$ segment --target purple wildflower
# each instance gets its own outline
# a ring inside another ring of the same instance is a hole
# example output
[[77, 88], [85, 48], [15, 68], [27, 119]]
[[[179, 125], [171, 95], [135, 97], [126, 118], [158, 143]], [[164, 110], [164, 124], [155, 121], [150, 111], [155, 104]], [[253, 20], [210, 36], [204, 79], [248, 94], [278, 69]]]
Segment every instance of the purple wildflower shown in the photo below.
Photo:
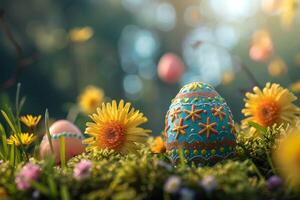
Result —
[[180, 200], [191, 200], [195, 199], [195, 192], [192, 190], [188, 188], [182, 188], [180, 191]]
[[180, 187], [181, 183], [181, 181], [180, 177], [173, 175], [174, 176], [170, 176], [167, 180], [164, 185], [164, 190], [169, 193], [176, 193]]
[[89, 177], [91, 173], [92, 167], [92, 162], [88, 160], [81, 160], [75, 167], [73, 173], [74, 178], [78, 180], [81, 180]]
[[39, 165], [34, 164], [30, 163], [27, 163], [27, 164], [23, 166], [19, 173], [17, 175], [15, 181], [16, 184], [18, 189], [21, 190], [26, 190], [30, 188], [30, 182], [33, 180], [37, 180], [39, 176], [40, 172], [40, 168]]
[[215, 190], [218, 185], [218, 184], [214, 176], [210, 175], [209, 176], [205, 176], [200, 182], [200, 184], [207, 193], [211, 193], [214, 189]]
[[271, 190], [275, 189], [279, 187], [283, 184], [283, 180], [278, 176], [274, 175], [275, 176], [272, 176], [268, 179], [266, 183], [266, 187], [270, 190]]

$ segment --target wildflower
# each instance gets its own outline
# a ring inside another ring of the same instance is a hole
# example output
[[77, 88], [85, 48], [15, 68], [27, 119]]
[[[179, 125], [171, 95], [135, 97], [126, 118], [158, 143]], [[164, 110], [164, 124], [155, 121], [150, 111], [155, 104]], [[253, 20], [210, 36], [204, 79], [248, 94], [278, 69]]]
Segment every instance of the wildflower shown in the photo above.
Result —
[[41, 115], [35, 116], [29, 115], [25, 115], [27, 116], [22, 116], [20, 119], [21, 122], [25, 124], [28, 128], [32, 129], [36, 127], [39, 122], [41, 118]]
[[182, 188], [179, 193], [180, 193], [180, 200], [193, 200], [195, 197], [195, 192], [193, 190], [186, 188]]
[[32, 197], [35, 199], [39, 199], [41, 195], [39, 191], [38, 190], [34, 190], [32, 194]]
[[275, 150], [274, 157], [275, 162], [280, 172], [287, 182], [293, 186], [300, 186], [300, 164], [299, 160], [300, 150], [300, 128], [294, 128], [289, 131], [287, 136], [283, 138], [279, 144], [278, 148]]
[[283, 183], [282, 179], [278, 176], [274, 175], [272, 176], [267, 180], [266, 185], [268, 189], [268, 190], [272, 190], [276, 189], [282, 185]]
[[166, 149], [165, 144], [161, 136], [157, 136], [159, 137], [156, 137], [154, 141], [154, 145], [151, 147], [151, 151], [154, 153], [160, 153], [165, 152]]
[[26, 146], [31, 144], [36, 138], [37, 137], [32, 134], [26, 133], [20, 133], [19, 135], [15, 134], [10, 136], [7, 140], [7, 144], [11, 144], [12, 146], [12, 144], [16, 146], [20, 146], [21, 144]]
[[84, 42], [88, 40], [93, 36], [94, 32], [92, 28], [87, 26], [86, 27], [76, 28], [71, 29], [69, 33], [70, 40], [74, 42], [81, 43], [79, 42]]
[[87, 122], [87, 127], [85, 133], [93, 137], [84, 140], [84, 143], [88, 145], [87, 149], [109, 149], [117, 151], [122, 153], [135, 152], [137, 148], [136, 143], [142, 143], [146, 141], [148, 134], [152, 131], [146, 130], [138, 126], [143, 123], [147, 122], [147, 118], [141, 113], [133, 108], [130, 109], [131, 104], [126, 102], [126, 105], [122, 99], [118, 106], [115, 100], [111, 102], [113, 103], [102, 104], [102, 108], [98, 108], [96, 113], [90, 116], [93, 122]]
[[40, 172], [40, 168], [39, 165], [34, 164], [30, 163], [25, 164], [23, 167], [17, 175], [15, 181], [16, 184], [18, 189], [21, 190], [26, 190], [30, 188], [30, 182], [33, 180], [37, 180], [39, 176]]
[[172, 165], [171, 165], [168, 163], [162, 160], [156, 160], [157, 167], [158, 166], [162, 167], [168, 170], [169, 171], [173, 170], [172, 169]]
[[80, 161], [75, 167], [73, 171], [73, 177], [78, 180], [81, 180], [89, 177], [91, 173], [92, 167], [92, 162], [88, 160], [84, 160], [84, 159]]
[[203, 189], [208, 193], [210, 193], [217, 188], [218, 184], [214, 176], [210, 175], [206, 176], [200, 181], [200, 187], [201, 185]]
[[179, 190], [181, 183], [181, 178], [177, 176], [173, 175], [171, 176], [170, 176], [167, 180], [164, 185], [164, 190], [169, 193], [175, 193]]
[[[296, 114], [299, 110], [299, 107], [298, 107], [292, 103], [298, 98], [286, 89], [282, 88], [279, 84], [273, 84], [267, 83], [264, 89], [262, 90], [257, 87], [253, 89], [254, 93], [246, 93], [245, 107], [242, 112], [247, 118], [242, 121], [242, 125], [247, 128], [248, 122], [252, 121], [264, 127], [268, 127], [277, 124], [283, 124], [290, 123], [296, 119]], [[251, 128], [251, 132], [255, 131]]]
[[90, 114], [96, 111], [97, 107], [101, 106], [104, 100], [104, 94], [103, 90], [94, 86], [88, 86], [82, 93], [78, 98], [80, 108], [84, 113], [89, 114]]

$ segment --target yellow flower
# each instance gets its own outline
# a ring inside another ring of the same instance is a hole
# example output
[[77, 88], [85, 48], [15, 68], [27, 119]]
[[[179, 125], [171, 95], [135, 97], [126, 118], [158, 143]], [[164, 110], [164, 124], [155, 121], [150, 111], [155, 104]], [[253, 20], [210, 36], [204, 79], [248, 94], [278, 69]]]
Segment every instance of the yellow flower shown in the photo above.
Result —
[[83, 27], [81, 28], [74, 28], [69, 32], [69, 36], [71, 40], [71, 41], [76, 42], [84, 42], [88, 40], [93, 36], [94, 32], [92, 28], [90, 27]]
[[112, 149], [122, 153], [135, 152], [137, 148], [136, 143], [142, 143], [146, 141], [149, 133], [152, 131], [146, 130], [138, 126], [148, 121], [146, 117], [141, 113], [133, 108], [130, 109], [131, 105], [132, 104], [128, 103], [124, 104], [123, 100], [120, 101], [118, 106], [115, 100], [110, 103], [103, 104], [101, 108], [97, 108], [97, 113], [90, 116], [93, 122], [87, 122], [87, 127], [85, 133], [92, 136], [83, 142], [88, 145], [87, 149]]
[[7, 140], [7, 144], [11, 144], [10, 145], [14, 144], [16, 146], [20, 146], [22, 144], [26, 146], [26, 145], [30, 145], [36, 138], [33, 134], [25, 133], [21, 133], [19, 136], [16, 134], [10, 136]]
[[295, 17], [296, 10], [298, 5], [297, 4], [297, 0], [282, 0], [281, 3], [280, 7], [281, 17], [281, 22], [284, 27], [290, 27], [291, 23], [292, 24]]
[[166, 149], [165, 144], [162, 137], [160, 136], [159, 136], [155, 138], [153, 142], [154, 143], [152, 147], [151, 146], [151, 151], [154, 153], [160, 153], [165, 152]]
[[282, 88], [279, 84], [275, 84], [267, 83], [264, 89], [262, 90], [257, 87], [253, 89], [254, 93], [246, 93], [245, 107], [242, 112], [247, 118], [242, 121], [243, 127], [248, 127], [248, 122], [252, 121], [257, 123], [264, 127], [268, 127], [274, 124], [278, 124], [287, 123], [293, 122], [296, 118], [296, 113], [299, 112], [299, 107], [298, 107], [292, 103], [298, 98], [286, 89]]
[[82, 111], [87, 114], [90, 114], [96, 111], [97, 107], [101, 106], [104, 100], [104, 94], [103, 90], [98, 88], [94, 86], [88, 86], [82, 93], [79, 97], [78, 99], [79, 103], [79, 105]]
[[23, 122], [28, 128], [32, 129], [37, 126], [37, 125], [39, 122], [41, 118], [41, 115], [37, 116], [27, 115], [26, 116], [22, 116], [20, 119], [22, 123]]
[[299, 127], [293, 129], [288, 132], [287, 136], [284, 137], [279, 144], [278, 148], [275, 150], [274, 155], [274, 160], [276, 165], [281, 173], [288, 183], [293, 185], [294, 186], [300, 187], [300, 131]]
[[290, 89], [294, 92], [300, 92], [300, 80], [298, 81], [297, 81], [290, 85]]

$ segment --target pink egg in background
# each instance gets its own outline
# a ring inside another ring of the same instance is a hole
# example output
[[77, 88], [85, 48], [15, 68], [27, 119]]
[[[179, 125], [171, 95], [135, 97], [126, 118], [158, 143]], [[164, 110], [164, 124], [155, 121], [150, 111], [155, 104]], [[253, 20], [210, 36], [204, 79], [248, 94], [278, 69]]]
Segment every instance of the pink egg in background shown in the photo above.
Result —
[[[82, 145], [82, 140], [84, 137], [80, 130], [72, 123], [66, 120], [58, 120], [49, 127], [54, 153], [55, 163], [58, 164], [60, 163], [60, 147], [59, 136], [64, 136], [65, 140], [65, 153], [66, 161], [75, 156], [80, 154], [84, 152], [85, 148], [83, 144]], [[47, 135], [45, 135], [41, 143], [40, 148], [40, 155], [43, 159], [44, 158], [48, 155], [52, 154], [50, 145], [48, 140]]]
[[185, 67], [183, 61], [182, 63], [182, 59], [173, 53], [165, 53], [160, 59], [157, 70], [158, 71], [158, 75], [162, 81], [169, 83], [175, 83], [179, 81], [182, 76], [184, 72]]

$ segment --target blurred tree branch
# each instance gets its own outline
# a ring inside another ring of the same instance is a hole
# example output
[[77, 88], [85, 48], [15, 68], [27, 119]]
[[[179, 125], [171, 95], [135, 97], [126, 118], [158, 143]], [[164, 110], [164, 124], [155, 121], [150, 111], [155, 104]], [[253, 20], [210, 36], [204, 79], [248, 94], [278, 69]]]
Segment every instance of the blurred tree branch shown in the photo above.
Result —
[[0, 85], [0, 90], [4, 90], [9, 88], [15, 85], [20, 77], [25, 68], [27, 67], [37, 60], [38, 57], [37, 54], [32, 54], [32, 55], [28, 57], [24, 57], [22, 48], [13, 35], [11, 30], [8, 25], [5, 19], [5, 12], [4, 10], [0, 8], [0, 26], [4, 33], [4, 34], [8, 39], [13, 46], [16, 52], [17, 56], [17, 63], [13, 72], [9, 78]]

